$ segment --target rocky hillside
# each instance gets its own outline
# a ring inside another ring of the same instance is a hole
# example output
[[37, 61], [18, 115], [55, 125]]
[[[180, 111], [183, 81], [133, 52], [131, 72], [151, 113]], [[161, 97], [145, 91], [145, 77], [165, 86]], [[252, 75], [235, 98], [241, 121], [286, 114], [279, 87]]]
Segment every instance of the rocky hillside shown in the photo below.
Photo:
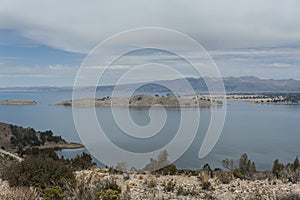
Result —
[[210, 178], [200, 172], [199, 174], [165, 175], [154, 175], [150, 173], [111, 174], [106, 171], [99, 169], [95, 169], [93, 170], [86, 170], [77, 172], [76, 177], [77, 183], [79, 188], [85, 188], [82, 198], [89, 197], [88, 195], [94, 193], [98, 190], [101, 190], [101, 185], [112, 184], [116, 185], [114, 194], [111, 189], [107, 194], [111, 197], [114, 195], [119, 198], [136, 200], [141, 199], [149, 200], [154, 199], [196, 199], [216, 199], [220, 200], [237, 199], [298, 199], [300, 196], [300, 184], [285, 183], [280, 180], [270, 180], [266, 179], [260, 180], [241, 180], [237, 178], [232, 179], [229, 183], [223, 183], [221, 177], [215, 176], [214, 178]]

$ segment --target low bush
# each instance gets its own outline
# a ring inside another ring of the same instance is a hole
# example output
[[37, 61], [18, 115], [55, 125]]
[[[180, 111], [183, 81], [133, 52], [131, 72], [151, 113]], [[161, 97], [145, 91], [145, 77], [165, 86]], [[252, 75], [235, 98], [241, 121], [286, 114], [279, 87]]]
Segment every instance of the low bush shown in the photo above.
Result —
[[176, 184], [176, 182], [172, 180], [169, 181], [165, 184], [164, 189], [166, 192], [173, 192], [175, 188]]
[[234, 169], [232, 173], [233, 173], [234, 177], [241, 179], [244, 179], [245, 177], [243, 173], [237, 169]]

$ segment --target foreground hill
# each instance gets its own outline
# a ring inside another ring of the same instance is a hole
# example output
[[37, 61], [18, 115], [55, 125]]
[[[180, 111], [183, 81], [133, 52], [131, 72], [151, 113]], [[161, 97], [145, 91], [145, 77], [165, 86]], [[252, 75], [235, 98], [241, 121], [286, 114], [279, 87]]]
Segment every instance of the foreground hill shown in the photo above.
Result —
[[263, 179], [265, 180], [242, 180], [237, 178], [233, 178], [227, 183], [223, 183], [221, 177], [231, 172], [225, 172], [219, 171], [219, 174], [213, 177], [208, 177], [202, 170], [195, 174], [167, 175], [145, 173], [111, 174], [106, 171], [99, 169], [95, 169], [93, 170], [85, 170], [76, 172], [76, 178], [79, 187], [83, 187], [86, 188], [80, 197], [84, 199], [97, 190], [91, 190], [87, 188], [100, 188], [99, 185], [105, 185], [108, 181], [111, 184], [115, 184], [118, 189], [106, 191], [105, 195], [111, 197], [115, 196], [115, 199], [131, 199], [136, 200], [143, 199], [147, 200], [156, 199], [160, 200], [167, 199], [175, 199], [182, 200], [187, 199], [191, 200], [206, 199], [228, 200], [229, 199], [277, 199], [281, 200], [286, 199], [299, 199], [300, 195], [300, 183], [289, 184], [279, 180]]

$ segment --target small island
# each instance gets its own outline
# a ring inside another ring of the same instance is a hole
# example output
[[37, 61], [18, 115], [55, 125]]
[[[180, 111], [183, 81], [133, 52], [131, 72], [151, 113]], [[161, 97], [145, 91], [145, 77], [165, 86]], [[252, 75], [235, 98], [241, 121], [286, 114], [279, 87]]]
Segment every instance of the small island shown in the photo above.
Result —
[[34, 105], [38, 103], [35, 101], [18, 100], [4, 100], [6, 101], [2, 101], [1, 100], [0, 105]]
[[205, 98], [200, 95], [190, 95], [182, 96], [168, 95], [164, 96], [164, 95], [160, 96], [158, 95], [152, 96], [150, 95], [140, 94], [135, 96], [127, 97], [106, 97], [93, 99], [89, 98], [70, 100], [55, 104], [51, 104], [54, 106], [67, 106], [90, 107], [103, 107], [116, 106], [123, 107], [127, 106], [132, 107], [143, 107], [160, 106], [172, 108], [185, 107], [207, 107], [211, 106], [222, 105], [222, 101], [217, 100], [205, 97]]

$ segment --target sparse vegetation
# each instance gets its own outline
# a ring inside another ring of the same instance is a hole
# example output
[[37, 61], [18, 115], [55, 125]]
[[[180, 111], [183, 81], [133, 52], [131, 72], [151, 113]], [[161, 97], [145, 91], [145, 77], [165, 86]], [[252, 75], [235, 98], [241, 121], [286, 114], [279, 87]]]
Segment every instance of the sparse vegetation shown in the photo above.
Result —
[[34, 148], [25, 152], [26, 154], [24, 161], [14, 163], [7, 167], [2, 174], [2, 179], [7, 180], [11, 186], [18, 187], [34, 187], [39, 189], [45, 198], [52, 199], [49, 197], [54, 197], [63, 196], [64, 193], [69, 193], [71, 189], [75, 187], [75, 183], [74, 170], [81, 170], [90, 168], [93, 164], [90, 155], [86, 154], [79, 155], [73, 159], [69, 160], [66, 160], [62, 158], [59, 158], [53, 149], [46, 149], [42, 150]]
[[243, 153], [238, 162], [232, 159], [228, 159], [228, 158], [222, 161], [223, 167], [225, 167], [227, 169], [231, 170], [234, 176], [234, 177], [242, 179], [246, 178], [247, 179], [251, 179], [256, 171], [256, 168], [255, 163], [248, 159], [248, 157], [246, 153]]
[[273, 174], [277, 179], [281, 179], [285, 181], [290, 181], [288, 182], [296, 183], [300, 178], [300, 166], [298, 157], [296, 157], [293, 163], [287, 163], [285, 166], [282, 162], [281, 164], [278, 159], [275, 160], [273, 166], [272, 170]]

